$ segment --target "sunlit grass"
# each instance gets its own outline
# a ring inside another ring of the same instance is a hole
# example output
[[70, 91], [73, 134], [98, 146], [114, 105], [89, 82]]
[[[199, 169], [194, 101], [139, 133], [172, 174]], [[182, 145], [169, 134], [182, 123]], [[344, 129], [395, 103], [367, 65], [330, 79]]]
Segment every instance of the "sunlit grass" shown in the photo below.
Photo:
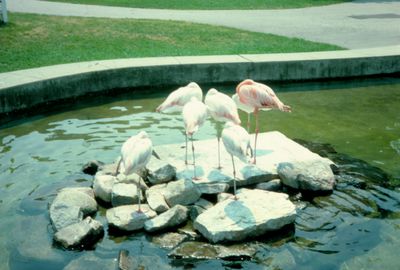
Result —
[[244, 54], [320, 51], [341, 49], [339, 47], [325, 44], [310, 42], [305, 40], [251, 32], [222, 27], [184, 22], [151, 20], [115, 19], [64, 17], [10, 13], [10, 24], [0, 27], [0, 72], [64, 63], [121, 58], [165, 56], [208, 55]]

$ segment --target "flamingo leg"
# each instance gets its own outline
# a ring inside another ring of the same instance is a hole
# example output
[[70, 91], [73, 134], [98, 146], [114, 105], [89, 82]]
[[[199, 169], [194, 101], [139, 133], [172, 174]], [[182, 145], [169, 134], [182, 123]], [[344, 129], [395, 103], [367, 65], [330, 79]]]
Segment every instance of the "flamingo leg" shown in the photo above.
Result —
[[142, 213], [141, 206], [141, 177], [139, 177], [138, 193], [138, 208], [137, 212]]
[[195, 156], [195, 152], [193, 140], [193, 135], [191, 135], [192, 150], [193, 162], [193, 169], [194, 167], [193, 178], [194, 180], [198, 180], [197, 176], [196, 175], [196, 171]]
[[119, 172], [119, 170], [122, 160], [121, 156], [120, 158], [117, 165], [115, 173], [115, 176], [117, 176]]
[[234, 199], [237, 200], [236, 191], [236, 172], [235, 168], [234, 159], [233, 155], [231, 155], [233, 170], [233, 174], [234, 180], [233, 178], [234, 188]]
[[217, 136], [218, 146], [218, 166], [217, 168], [219, 171], [222, 167], [220, 161], [220, 142], [221, 138], [218, 134]]
[[257, 141], [259, 130], [259, 123], [258, 112], [257, 108], [254, 112], [255, 117], [256, 121], [255, 137], [254, 148], [254, 159], [253, 163], [256, 164], [257, 148]]
[[186, 133], [185, 134], [185, 140], [186, 144], [185, 149], [185, 165], [188, 165], [188, 137]]

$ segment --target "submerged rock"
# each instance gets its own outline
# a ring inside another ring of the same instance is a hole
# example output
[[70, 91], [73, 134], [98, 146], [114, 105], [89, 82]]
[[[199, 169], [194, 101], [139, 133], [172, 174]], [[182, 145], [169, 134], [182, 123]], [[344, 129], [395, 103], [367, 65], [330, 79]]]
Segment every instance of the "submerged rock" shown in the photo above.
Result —
[[304, 190], [315, 191], [332, 191], [334, 187], [335, 183], [335, 178], [333, 173], [328, 163], [321, 160], [310, 160], [312, 161], [296, 162], [284, 162], [279, 164], [277, 170], [280, 177], [283, 183], [284, 184], [293, 188]]
[[247, 245], [235, 245], [229, 246], [215, 245], [207, 243], [195, 241], [185, 242], [180, 245], [167, 255], [176, 259], [214, 259], [237, 260], [241, 260], [250, 259], [253, 257], [257, 250], [255, 246]]
[[138, 212], [138, 205], [127, 205], [115, 207], [107, 210], [106, 215], [107, 220], [110, 226], [114, 227], [120, 230], [127, 231], [133, 231], [142, 229], [144, 227], [144, 223], [149, 219], [154, 217], [157, 215], [146, 203], [141, 206], [141, 212]]
[[168, 183], [163, 193], [166, 201], [170, 207], [180, 204], [181, 205], [187, 205], [191, 204], [195, 202], [200, 198], [201, 194], [197, 187], [191, 180], [187, 180], [181, 179], [182, 180], [173, 181]]
[[78, 248], [86, 247], [90, 247], [94, 245], [98, 240], [100, 238], [104, 235], [104, 231], [103, 226], [99, 221], [94, 220], [89, 216], [82, 221], [78, 223], [73, 224], [63, 228], [57, 232], [54, 236], [55, 241], [62, 245], [65, 248], [69, 248], [80, 247]]
[[163, 213], [158, 216], [146, 221], [144, 225], [145, 230], [149, 232], [152, 232], [172, 227], [179, 225], [187, 220], [188, 216], [188, 210], [186, 207], [179, 205], [174, 206], [174, 207]]
[[177, 246], [184, 241], [189, 238], [188, 235], [174, 232], [169, 232], [171, 233], [166, 233], [158, 236], [154, 236], [152, 239], [152, 242], [163, 248], [170, 249], [171, 249]]
[[224, 241], [239, 241], [248, 238], [264, 234], [268, 231], [280, 229], [281, 227], [294, 222], [296, 215], [296, 210], [295, 206], [289, 199], [287, 194], [278, 193], [260, 190], [242, 190], [237, 196], [237, 200], [232, 199], [228, 199], [217, 204], [197, 217], [194, 223], [194, 228], [198, 230], [205, 238], [214, 243]]
[[115, 270], [116, 264], [115, 260], [113, 258], [109, 258], [107, 259], [95, 256], [95, 253], [84, 253], [83, 255], [78, 258], [73, 260], [66, 265], [63, 270], [80, 270], [84, 269], [87, 270], [97, 270], [101, 269], [104, 270]]

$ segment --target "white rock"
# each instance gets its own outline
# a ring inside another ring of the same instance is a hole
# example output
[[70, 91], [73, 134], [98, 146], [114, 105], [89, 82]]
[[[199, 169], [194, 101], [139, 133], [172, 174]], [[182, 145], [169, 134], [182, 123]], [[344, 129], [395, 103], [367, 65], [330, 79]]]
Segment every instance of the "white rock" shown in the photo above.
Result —
[[105, 174], [97, 173], [95, 176], [93, 186], [94, 191], [96, 198], [98, 198], [105, 202], [111, 203], [111, 198], [112, 188], [114, 184], [116, 181], [116, 177], [114, 176]]
[[[245, 163], [238, 160], [235, 163], [237, 175], [237, 186], [253, 185], [259, 183], [278, 178], [277, 168], [278, 164], [284, 162], [291, 162], [315, 160], [325, 160], [318, 155], [310, 151], [306, 148], [283, 135], [282, 133], [274, 131], [275, 132], [260, 133], [258, 137], [257, 154], [257, 166]], [[232, 168], [231, 157], [222, 146], [221, 149], [221, 171], [215, 168], [218, 163], [217, 154], [216, 155], [217, 144], [215, 139], [196, 141], [196, 172], [201, 179], [195, 182], [196, 184], [205, 183], [228, 183], [232, 186], [233, 173]], [[184, 165], [184, 160], [185, 151], [181, 148], [181, 144], [160, 145], [156, 147], [157, 153], [162, 154], [161, 158], [173, 166], [177, 168], [176, 179], [191, 179], [193, 175], [193, 167]], [[250, 140], [254, 141], [254, 134]], [[333, 163], [329, 160], [328, 163]]]
[[159, 160], [155, 158], [152, 158], [146, 167], [148, 170], [148, 180], [153, 184], [159, 184], [168, 182], [176, 178], [176, 168], [167, 162], [163, 160]]
[[89, 247], [93, 245], [100, 238], [104, 235], [104, 231], [103, 227], [101, 223], [97, 221], [92, 219], [90, 216], [81, 221], [63, 228], [57, 232], [54, 236], [55, 241], [61, 244], [65, 248], [70, 248], [80, 246]]
[[121, 230], [128, 231], [133, 231], [143, 229], [145, 221], [156, 216], [156, 212], [151, 209], [147, 204], [143, 204], [141, 207], [142, 212], [138, 212], [138, 205], [127, 205], [115, 207], [107, 210], [106, 215], [107, 220], [110, 226], [114, 227]]
[[164, 196], [166, 201], [170, 207], [180, 204], [181, 205], [187, 205], [191, 204], [195, 202], [200, 198], [201, 194], [197, 187], [193, 184], [192, 180], [186, 180], [180, 179], [182, 180], [173, 181], [168, 183], [164, 191]]
[[185, 207], [181, 205], [177, 205], [163, 213], [158, 216], [146, 221], [144, 225], [145, 230], [149, 232], [152, 232], [161, 230], [179, 225], [187, 220], [188, 216], [188, 209]]
[[335, 178], [333, 173], [330, 167], [329, 162], [322, 160], [310, 160], [312, 161], [290, 162], [286, 162], [278, 164], [278, 172], [284, 184], [293, 188], [305, 190], [318, 191], [329, 191], [333, 190], [335, 183]]
[[197, 217], [194, 223], [194, 228], [198, 230], [202, 235], [212, 242], [231, 241], [239, 241], [248, 238], [264, 234], [268, 231], [280, 229], [283, 226], [294, 222], [296, 215], [296, 209], [294, 204], [289, 201], [287, 194], [258, 190], [243, 190], [237, 196], [238, 200], [228, 199], [217, 204]]
[[163, 191], [166, 187], [168, 185], [164, 184], [158, 184], [160, 185], [155, 185], [146, 190], [146, 194], [147, 202], [151, 209], [152, 209], [158, 213], [161, 213], [166, 211], [170, 208], [165, 200], [163, 193]]
[[[138, 203], [138, 189], [136, 185], [134, 184], [116, 183], [118, 184], [114, 184], [112, 188], [111, 201], [113, 207], [124, 205], [133, 204]], [[143, 195], [140, 195], [142, 200], [143, 200]]]
[[54, 228], [56, 232], [64, 227], [81, 221], [84, 216], [92, 214], [97, 211], [97, 203], [91, 196], [87, 194], [88, 190], [79, 188], [65, 188], [60, 191], [50, 206], [49, 213], [50, 211], [50, 218]]

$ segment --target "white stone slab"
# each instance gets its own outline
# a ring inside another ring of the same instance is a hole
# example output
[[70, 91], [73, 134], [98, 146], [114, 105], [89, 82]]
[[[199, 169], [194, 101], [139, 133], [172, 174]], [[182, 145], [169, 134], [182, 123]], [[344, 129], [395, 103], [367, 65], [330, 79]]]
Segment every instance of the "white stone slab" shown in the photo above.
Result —
[[[332, 161], [321, 157], [277, 131], [259, 134], [257, 146], [257, 165], [244, 163], [235, 157], [235, 163], [237, 174], [237, 187], [268, 181], [272, 179], [278, 178], [277, 169], [278, 164], [282, 162], [292, 163], [298, 161], [321, 160], [331, 165]], [[210, 140], [195, 141], [196, 167], [196, 174], [200, 179], [193, 182], [197, 184], [221, 182], [229, 183], [232, 187], [233, 172], [231, 158], [221, 142], [221, 160], [222, 170], [217, 169], [217, 139], [208, 139]], [[181, 144], [171, 144], [169, 145], [161, 145], [155, 147], [161, 158], [177, 168], [177, 179], [192, 179], [193, 175], [193, 165], [184, 165], [185, 151]], [[251, 137], [252, 145], [254, 142], [254, 133]], [[191, 157], [191, 149], [189, 149], [189, 157]], [[192, 163], [191, 158], [188, 163]]]

